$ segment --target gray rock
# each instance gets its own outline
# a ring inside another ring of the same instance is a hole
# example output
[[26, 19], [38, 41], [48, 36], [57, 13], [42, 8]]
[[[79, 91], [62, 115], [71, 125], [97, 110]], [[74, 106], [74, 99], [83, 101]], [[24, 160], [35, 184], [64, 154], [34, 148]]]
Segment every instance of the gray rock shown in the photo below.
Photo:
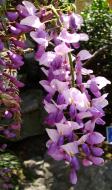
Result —
[[26, 92], [21, 93], [21, 97], [22, 101], [21, 103], [22, 121], [22, 126], [20, 139], [23, 139], [30, 136], [39, 135], [43, 133], [44, 131], [43, 122], [45, 113], [43, 108], [42, 103], [43, 95], [41, 90], [35, 89], [32, 89], [28, 90], [24, 91]]
[[[34, 172], [34, 170], [37, 175], [37, 177], [31, 184], [29, 183], [30, 188], [28, 190], [40, 190], [65, 190], [112, 190], [112, 162], [110, 161], [106, 161], [103, 167], [97, 167], [81, 168], [81, 169], [78, 174], [78, 183], [74, 186], [71, 185], [69, 181], [69, 168], [62, 162], [58, 162], [53, 160], [47, 156], [45, 156], [45, 158], [41, 164], [40, 160], [33, 162], [33, 168], [35, 168], [32, 172]], [[24, 187], [24, 190], [27, 190], [27, 189], [28, 188]], [[29, 161], [29, 163], [29, 168], [31, 165]], [[40, 165], [39, 166], [39, 167], [36, 166]], [[42, 157], [41, 160], [42, 162]], [[34, 165], [35, 162], [35, 167]], [[39, 165], [38, 163], [39, 161]], [[43, 173], [44, 171], [44, 175]]]
[[74, 187], [70, 185], [69, 180], [69, 169], [67, 168], [65, 168], [65, 166], [63, 163], [59, 162], [55, 162], [50, 159], [47, 160], [49, 161], [45, 160], [50, 164], [50, 168], [47, 170], [50, 171], [53, 175], [53, 177], [49, 178], [49, 173], [47, 173], [47, 179], [48, 189], [55, 190], [56, 190], [59, 188], [61, 190], [101, 190], [112, 190], [112, 162], [110, 161], [105, 162], [104, 166], [100, 167], [95, 167], [95, 166], [87, 168], [81, 168], [81, 169], [78, 174], [78, 181], [76, 185]]

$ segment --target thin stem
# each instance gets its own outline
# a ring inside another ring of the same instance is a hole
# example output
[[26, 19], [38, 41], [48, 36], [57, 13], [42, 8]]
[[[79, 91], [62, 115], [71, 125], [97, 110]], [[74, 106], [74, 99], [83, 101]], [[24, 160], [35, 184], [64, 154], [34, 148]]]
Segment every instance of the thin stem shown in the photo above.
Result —
[[59, 21], [61, 26], [63, 27], [63, 25], [61, 21], [60, 22], [60, 17], [57, 11], [53, 5], [51, 5], [48, 7], [52, 10], [56, 17]]
[[72, 56], [71, 53], [68, 54], [69, 58], [69, 62], [71, 71], [72, 83], [72, 87], [75, 87], [75, 82], [74, 73], [74, 69], [72, 60]]

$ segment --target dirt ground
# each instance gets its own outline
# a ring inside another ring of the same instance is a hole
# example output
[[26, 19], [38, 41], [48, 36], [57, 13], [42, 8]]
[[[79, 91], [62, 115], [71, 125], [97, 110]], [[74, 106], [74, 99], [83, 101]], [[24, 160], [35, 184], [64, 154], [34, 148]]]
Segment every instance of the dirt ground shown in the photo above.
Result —
[[[69, 169], [63, 162], [59, 162], [55, 161], [47, 155], [46, 150], [45, 143], [47, 139], [46, 135], [44, 136], [39, 136], [31, 137], [15, 144], [15, 147], [13, 144], [13, 150], [22, 161], [24, 166], [26, 178], [20, 189], [21, 190], [74, 190], [112, 190], [112, 157], [110, 157], [110, 160], [106, 160], [104, 166], [100, 167], [81, 168], [78, 174], [78, 181], [77, 185], [73, 186], [70, 184], [69, 179]], [[112, 146], [111, 145], [110, 150], [112, 150]]]

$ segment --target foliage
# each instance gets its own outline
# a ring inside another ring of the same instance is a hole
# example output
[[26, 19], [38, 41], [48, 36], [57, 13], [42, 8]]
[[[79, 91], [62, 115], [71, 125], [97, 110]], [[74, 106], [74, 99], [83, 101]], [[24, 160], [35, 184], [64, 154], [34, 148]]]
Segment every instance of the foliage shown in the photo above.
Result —
[[5, 153], [0, 153], [0, 189], [8, 189], [19, 190], [20, 186], [19, 183], [23, 183], [21, 182], [24, 181], [24, 176], [21, 162], [19, 160], [15, 155], [9, 152], [3, 152]]
[[[102, 74], [110, 80], [112, 80], [111, 70], [112, 70], [112, 25], [112, 12], [111, 8], [110, 8], [107, 0], [93, 0], [92, 4], [90, 6], [86, 7], [84, 11], [83, 10], [82, 15], [84, 19], [84, 24], [82, 28], [83, 31], [88, 33], [89, 37], [89, 41], [82, 44], [81, 45], [82, 47], [87, 49], [91, 52], [93, 53], [97, 51], [101, 48], [104, 48], [104, 52], [103, 50], [88, 66], [89, 68], [94, 69], [94, 70], [97, 75], [101, 75]], [[112, 109], [112, 91], [111, 87], [108, 87], [109, 95], [108, 100], [109, 98], [110, 105], [107, 110], [106, 113], [107, 113], [106, 122], [109, 125], [112, 121], [111, 117]]]
[[[83, 10], [82, 15], [84, 19], [84, 25], [82, 28], [82, 30], [88, 33], [90, 39], [89, 40], [85, 45], [87, 49], [89, 49], [92, 53], [96, 51], [100, 48], [106, 45], [110, 47], [112, 44], [112, 11], [109, 7], [107, 0], [93, 0], [92, 4], [88, 7], [86, 7], [84, 11]], [[111, 56], [112, 54], [112, 50], [108, 52]], [[112, 60], [112, 57], [111, 58]]]

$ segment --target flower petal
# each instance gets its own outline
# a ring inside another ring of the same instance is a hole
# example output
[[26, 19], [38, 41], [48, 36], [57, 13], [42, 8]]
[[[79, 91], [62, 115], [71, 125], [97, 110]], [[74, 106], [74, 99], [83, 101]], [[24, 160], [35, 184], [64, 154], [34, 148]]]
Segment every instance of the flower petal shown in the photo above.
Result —
[[44, 24], [40, 22], [40, 19], [36, 16], [32, 15], [34, 16], [29, 16], [21, 20], [20, 24], [29, 26], [34, 28], [38, 28], [37, 29], [41, 27], [42, 28], [44, 28]]
[[39, 64], [42, 65], [47, 66], [45, 67], [49, 67], [51, 62], [53, 61], [56, 56], [54, 52], [48, 51], [49, 52], [45, 52], [41, 57], [39, 60]]
[[[48, 46], [48, 42], [46, 32], [41, 29], [42, 30], [38, 31], [34, 32], [35, 31], [30, 32], [30, 35], [34, 41], [43, 46], [47, 47]], [[40, 34], [42, 35], [39, 35]]]
[[56, 112], [57, 110], [56, 106], [54, 104], [48, 103], [45, 99], [44, 101], [44, 106], [45, 110], [49, 113]]
[[78, 58], [79, 56], [80, 60], [86, 60], [91, 58], [93, 56], [86, 50], [81, 50], [77, 55]]
[[84, 135], [77, 141], [78, 145], [83, 144], [87, 141], [89, 134], [89, 133], [85, 135]]
[[108, 101], [105, 99], [108, 95], [108, 93], [105, 94], [100, 97], [93, 99], [92, 100], [92, 106], [98, 108], [96, 109], [100, 108], [103, 108], [107, 106], [108, 105]]
[[69, 53], [70, 52], [74, 50], [70, 48], [63, 42], [62, 43], [55, 47], [54, 49], [56, 53], [56, 54], [60, 55], [64, 55]]
[[104, 77], [99, 76], [95, 78], [95, 80], [98, 85], [99, 89], [101, 89], [107, 85], [107, 84], [111, 84], [111, 82]]
[[104, 163], [104, 159], [99, 157], [91, 156], [90, 160], [95, 164], [93, 165], [102, 166]]
[[55, 93], [55, 89], [54, 89], [50, 86], [48, 81], [46, 80], [42, 80], [39, 82], [43, 87], [44, 89], [51, 94], [54, 94]]
[[30, 15], [34, 15], [37, 10], [36, 8], [31, 2], [27, 1], [24, 1], [22, 2]]
[[72, 169], [70, 173], [70, 181], [74, 186], [77, 182], [77, 177], [75, 169]]
[[60, 92], [61, 93], [66, 89], [68, 89], [68, 84], [70, 83], [66, 82], [63, 82], [56, 79], [53, 79], [50, 84], [52, 88], [56, 91]]
[[60, 33], [58, 37], [58, 39], [66, 43], [75, 43], [79, 42], [80, 38], [80, 35], [76, 33], [70, 34], [72, 33], [70, 33], [65, 29], [63, 29]]
[[84, 159], [82, 161], [83, 166], [87, 167], [92, 165], [93, 164], [90, 160]]
[[99, 144], [103, 142], [105, 138], [103, 135], [97, 132], [94, 132], [90, 134], [86, 142], [92, 145], [97, 144]]
[[91, 150], [94, 156], [102, 156], [103, 152], [104, 153], [103, 149], [98, 147], [93, 147], [92, 145]]
[[82, 24], [83, 24], [83, 20], [82, 16], [78, 14], [72, 13], [70, 16], [70, 27], [74, 28], [75, 30], [77, 25], [77, 29], [80, 29]]
[[80, 33], [80, 41], [88, 41], [89, 40], [89, 36], [85, 33]]
[[57, 146], [52, 144], [50, 148], [48, 150], [48, 155], [49, 155], [55, 160], [59, 161], [64, 159], [64, 154]]
[[48, 135], [53, 142], [58, 142], [60, 136], [59, 135], [57, 131], [58, 130], [53, 129], [49, 129], [47, 128], [46, 130]]
[[73, 141], [75, 142], [64, 144], [66, 145], [62, 145], [61, 147], [65, 152], [71, 156], [72, 156], [78, 153], [79, 151], [78, 150], [78, 146], [77, 142]]

